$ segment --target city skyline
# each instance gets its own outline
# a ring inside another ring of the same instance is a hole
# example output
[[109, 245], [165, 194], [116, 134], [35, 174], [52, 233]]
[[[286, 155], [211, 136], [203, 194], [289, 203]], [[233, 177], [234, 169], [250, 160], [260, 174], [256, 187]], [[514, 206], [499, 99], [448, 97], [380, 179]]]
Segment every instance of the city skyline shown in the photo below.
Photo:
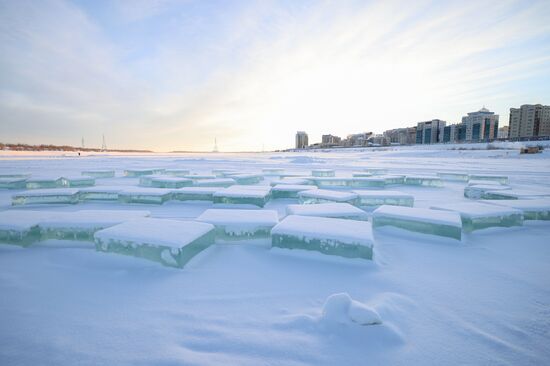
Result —
[[136, 2], [23, 1], [1, 3], [0, 19], [1, 81], [0, 94], [1, 142], [44, 143], [78, 146], [83, 135], [88, 146], [100, 146], [103, 132], [113, 148], [139, 148], [160, 151], [186, 150], [211, 151], [216, 137], [221, 151], [257, 151], [289, 148], [289, 139], [298, 130], [306, 130], [311, 141], [321, 141], [321, 135], [329, 133], [339, 136], [365, 131], [380, 132], [438, 118], [454, 125], [468, 112], [478, 110], [484, 105], [500, 117], [500, 125], [507, 125], [510, 109], [526, 104], [547, 104], [550, 93], [550, 3], [546, 1], [516, 2], [417, 3], [413, 6], [405, 2], [289, 3], [140, 1]]

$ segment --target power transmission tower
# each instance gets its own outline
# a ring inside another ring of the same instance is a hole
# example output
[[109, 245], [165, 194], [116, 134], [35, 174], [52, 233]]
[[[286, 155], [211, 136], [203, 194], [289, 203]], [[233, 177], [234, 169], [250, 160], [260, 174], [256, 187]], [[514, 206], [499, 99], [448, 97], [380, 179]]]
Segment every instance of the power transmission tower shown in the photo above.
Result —
[[217, 142], [217, 138], [215, 138], [214, 149], [213, 147], [213, 152], [217, 152], [219, 151], [218, 148]]
[[101, 151], [107, 151], [107, 147], [104, 134], [102, 136], [102, 144]]

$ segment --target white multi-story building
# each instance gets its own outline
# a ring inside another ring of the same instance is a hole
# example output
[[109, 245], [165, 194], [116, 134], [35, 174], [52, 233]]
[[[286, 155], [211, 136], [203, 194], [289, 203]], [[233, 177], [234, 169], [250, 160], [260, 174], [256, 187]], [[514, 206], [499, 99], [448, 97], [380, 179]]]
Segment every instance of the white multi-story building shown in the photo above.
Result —
[[435, 119], [430, 121], [420, 122], [417, 124], [416, 133], [416, 144], [426, 144], [437, 143], [443, 141], [443, 137], [444, 129], [446, 122], [438, 119]]
[[295, 148], [298, 149], [303, 149], [308, 147], [308, 136], [306, 132], [302, 131], [298, 131], [296, 134], [295, 141]]
[[471, 112], [466, 116], [462, 117], [462, 123], [466, 130], [465, 141], [472, 142], [492, 140], [497, 138], [499, 118], [499, 115], [496, 115], [484, 107], [476, 112]]
[[546, 106], [539, 104], [536, 105], [523, 105], [519, 108], [510, 108], [509, 131], [509, 137], [512, 138], [542, 136], [550, 136], [550, 106]]

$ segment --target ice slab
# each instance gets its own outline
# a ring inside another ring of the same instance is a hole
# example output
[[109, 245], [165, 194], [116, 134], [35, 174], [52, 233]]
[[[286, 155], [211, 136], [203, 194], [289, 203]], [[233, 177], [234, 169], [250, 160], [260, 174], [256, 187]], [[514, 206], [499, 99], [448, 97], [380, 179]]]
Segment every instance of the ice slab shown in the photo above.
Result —
[[265, 175], [272, 175], [279, 176], [285, 173], [283, 168], [263, 168], [261, 172]]
[[387, 169], [383, 168], [378, 168], [372, 167], [374, 168], [366, 168], [362, 169], [362, 171], [370, 173], [372, 175], [383, 175], [387, 174]]
[[193, 185], [199, 187], [228, 187], [236, 184], [235, 180], [231, 178], [217, 178], [215, 179], [208, 179], [195, 181]]
[[484, 203], [516, 209], [522, 211], [525, 220], [550, 220], [550, 198], [543, 198], [541, 199], [523, 199], [501, 200], [495, 200], [481, 201]]
[[227, 173], [228, 175], [233, 174], [238, 174], [238, 171], [237, 171], [233, 169], [212, 169], [212, 174], [216, 176], [217, 177], [224, 177]]
[[76, 187], [85, 187], [94, 186], [95, 184], [95, 178], [87, 176], [65, 176], [61, 178], [61, 180], [62, 186], [67, 187], [73, 188]]
[[486, 185], [503, 186], [507, 186], [502, 184], [496, 181], [480, 180], [469, 180], [467, 184], [468, 186], [477, 185]]
[[272, 210], [251, 210], [229, 209], [208, 209], [195, 220], [211, 224], [216, 227], [216, 236], [227, 239], [238, 238], [255, 238], [268, 237], [273, 227], [279, 222], [277, 212]]
[[346, 219], [357, 220], [368, 220], [368, 216], [366, 212], [354, 206], [347, 203], [322, 203], [318, 204], [299, 205], [295, 204], [287, 205], [286, 210], [287, 214], [290, 215], [310, 216], [325, 217]]
[[182, 201], [213, 201], [213, 194], [219, 190], [219, 187], [186, 187], [172, 190], [172, 199]]
[[437, 187], [441, 187], [443, 186], [443, 182], [441, 178], [433, 176], [411, 175], [407, 175], [405, 178], [405, 184], [407, 185], [422, 186]]
[[215, 233], [214, 226], [206, 223], [160, 219], [146, 218], [125, 222], [97, 232], [94, 234], [96, 249], [101, 251], [133, 256], [157, 262], [166, 266], [182, 268], [193, 257], [214, 243]]
[[126, 186], [95, 186], [91, 187], [79, 188], [79, 199], [82, 201], [92, 201], [96, 200], [103, 201], [114, 201], [118, 200], [118, 196], [119, 192], [130, 187]]
[[184, 177], [190, 174], [190, 171], [187, 169], [165, 169], [164, 172], [165, 176], [166, 175], [177, 177]]
[[273, 199], [274, 198], [297, 198], [299, 192], [308, 190], [317, 189], [317, 187], [312, 185], [303, 185], [282, 184], [278, 184], [271, 189]]
[[347, 187], [352, 178], [346, 177], [318, 177], [313, 179], [312, 178], [313, 183], [317, 186], [321, 188], [334, 187]]
[[151, 179], [151, 186], [155, 188], [178, 188], [190, 186], [194, 183], [191, 179], [180, 177], [155, 177]]
[[414, 204], [414, 196], [412, 195], [397, 191], [375, 190], [354, 190], [353, 193], [357, 194], [357, 205], [362, 206], [375, 207], [383, 205], [406, 206], [411, 208]]
[[354, 193], [343, 191], [338, 191], [319, 189], [317, 190], [313, 190], [303, 191], [298, 193], [298, 197], [301, 203], [312, 204], [322, 203], [337, 202], [342, 202], [354, 204], [357, 197], [358, 196]]
[[293, 185], [313, 185], [313, 180], [310, 178], [293, 177], [291, 178], [286, 178], [274, 180], [270, 182], [270, 186], [274, 186], [282, 184]]
[[138, 177], [146, 175], [153, 175], [162, 174], [165, 170], [161, 168], [142, 168], [140, 169], [128, 169], [124, 170], [124, 175], [128, 177]]
[[19, 193], [12, 196], [12, 205], [37, 204], [74, 204], [78, 203], [79, 197], [79, 190], [75, 188], [55, 188], [51, 189], [38, 189]]
[[446, 237], [458, 240], [461, 240], [462, 223], [460, 215], [456, 212], [452, 212], [421, 208], [404, 207], [400, 206], [382, 205], [373, 212], [372, 223], [374, 229], [385, 226], [391, 226], [410, 231]]
[[466, 232], [470, 232], [481, 229], [492, 227], [502, 227], [523, 226], [523, 215], [521, 210], [493, 205], [477, 202], [462, 202], [464, 203], [445, 204], [432, 206], [431, 208], [437, 210], [441, 210], [459, 213], [461, 217], [463, 230]]
[[369, 172], [364, 172], [365, 171], [361, 172], [353, 172], [352, 175], [354, 177], [371, 177], [373, 174]]
[[213, 199], [214, 203], [231, 204], [250, 204], [262, 207], [268, 202], [271, 197], [271, 187], [267, 186], [248, 186], [236, 185], [226, 188], [222, 188], [213, 194]]
[[469, 177], [468, 173], [456, 172], [437, 172], [437, 176], [442, 179], [444, 180], [453, 181], [468, 182], [469, 178]]
[[62, 187], [62, 181], [61, 177], [57, 176], [48, 177], [32, 177], [27, 179], [26, 186], [27, 189], [34, 189], [53, 188], [57, 188]]
[[43, 219], [54, 216], [58, 213], [51, 211], [40, 211], [18, 210], [0, 211], [0, 243], [6, 243], [22, 245], [24, 246], [29, 245], [40, 239], [40, 231], [38, 227], [39, 222]]
[[96, 178], [111, 178], [115, 176], [115, 171], [113, 170], [85, 170], [87, 171], [82, 171], [81, 174], [85, 176], [90, 176]]
[[349, 188], [350, 187], [361, 187], [365, 188], [370, 187], [377, 187], [377, 188], [385, 186], [386, 182], [384, 178], [376, 177], [356, 177], [351, 179], [348, 183]]
[[315, 169], [311, 171], [311, 175], [314, 177], [334, 177], [335, 175], [335, 171], [332, 169]]
[[499, 191], [510, 190], [511, 187], [502, 185], [498, 184], [485, 184], [469, 185], [464, 188], [464, 197], [472, 199], [479, 199], [483, 198], [483, 199], [487, 198], [486, 193], [490, 191], [493, 192]]
[[214, 179], [218, 177], [216, 175], [204, 174], [189, 174], [191, 175], [186, 175], [185, 178], [191, 179], [194, 181], [204, 180], [209, 179]]
[[74, 212], [61, 212], [43, 219], [39, 221], [39, 227], [41, 239], [60, 239], [83, 240], [94, 240], [93, 236], [95, 232], [121, 223], [127, 221], [150, 216], [150, 212], [141, 210], [82, 210]]
[[539, 198], [550, 197], [550, 191], [542, 192], [544, 191], [525, 189], [511, 189], [507, 190], [489, 190], [484, 192], [483, 198], [489, 200], [500, 200], [523, 199], [535, 199]]
[[384, 179], [385, 185], [397, 185], [397, 184], [401, 185], [405, 184], [405, 175], [380, 175], [376, 178]]
[[506, 176], [501, 175], [485, 174], [470, 174], [469, 176], [469, 180], [488, 181], [492, 181], [497, 182], [501, 184], [508, 184], [508, 177]]
[[151, 187], [153, 179], [158, 178], [165, 178], [165, 176], [158, 174], [154, 175], [144, 175], [139, 177], [139, 185], [142, 186], [147, 187]]
[[0, 188], [3, 189], [25, 189], [26, 187], [26, 178], [0, 178]]
[[265, 178], [261, 175], [255, 174], [232, 174], [226, 176], [233, 179], [240, 185], [251, 185], [256, 184], [263, 180]]
[[126, 188], [119, 192], [118, 198], [119, 202], [126, 203], [133, 203], [156, 204], [161, 204], [171, 199], [172, 194], [172, 190], [168, 189], [160, 188], [152, 188], [132, 187], [130, 188]]
[[32, 174], [22, 173], [2, 173], [1, 175], [0, 173], [0, 178], [24, 178], [26, 179], [30, 177], [31, 175]]
[[276, 247], [292, 249], [300, 249], [317, 251], [329, 255], [334, 255], [351, 258], [357, 258], [372, 259], [373, 255], [373, 241], [371, 226], [369, 222], [331, 218], [292, 215], [287, 217], [274, 227], [271, 232], [272, 238], [272, 247]]

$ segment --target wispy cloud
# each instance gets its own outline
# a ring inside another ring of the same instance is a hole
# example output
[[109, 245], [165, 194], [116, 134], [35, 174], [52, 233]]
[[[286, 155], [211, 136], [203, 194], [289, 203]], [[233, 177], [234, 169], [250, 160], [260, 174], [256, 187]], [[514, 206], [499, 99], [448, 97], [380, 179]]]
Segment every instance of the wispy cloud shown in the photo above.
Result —
[[442, 118], [455, 123], [463, 114], [484, 104], [497, 112], [506, 123], [508, 108], [524, 103], [550, 102], [541, 98], [550, 96], [550, 5], [547, 1], [443, 2], [415, 2], [395, 1], [373, 2], [294, 2], [222, 3], [156, 1], [152, 2], [117, 2], [104, 10], [62, 1], [4, 2], [0, 6], [0, 99], [1, 136], [10, 141], [77, 143], [82, 135], [98, 144], [102, 132], [107, 134], [111, 144], [122, 147], [144, 147], [158, 150], [187, 149], [210, 149], [216, 136], [225, 150], [253, 150], [261, 148], [284, 148], [291, 144], [295, 130], [307, 129], [315, 140], [323, 133], [343, 134], [365, 130], [379, 132], [430, 118]]

